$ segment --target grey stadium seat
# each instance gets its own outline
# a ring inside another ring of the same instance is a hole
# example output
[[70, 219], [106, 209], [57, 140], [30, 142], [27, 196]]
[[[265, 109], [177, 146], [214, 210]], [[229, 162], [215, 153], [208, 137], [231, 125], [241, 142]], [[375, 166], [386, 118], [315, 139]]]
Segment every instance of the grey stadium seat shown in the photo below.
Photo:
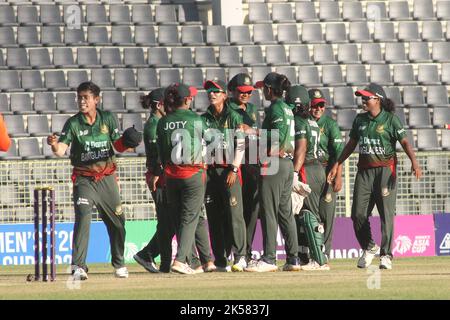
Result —
[[450, 108], [448, 107], [436, 107], [434, 108], [433, 109], [433, 126], [436, 128], [443, 128], [445, 125], [450, 124]]
[[36, 26], [40, 25], [37, 7], [35, 6], [22, 5], [17, 7], [17, 21], [20, 25], [29, 26]]
[[316, 13], [314, 5], [314, 3], [307, 1], [303, 1], [299, 2], [296, 2], [295, 17], [297, 22], [314, 22], [319, 20]]
[[413, 15], [414, 19], [421, 20], [431, 20], [435, 19], [433, 4], [432, 0], [414, 0], [413, 5]]
[[126, 92], [125, 95], [125, 108], [130, 112], [143, 112], [144, 110], [141, 103], [141, 98], [144, 94], [141, 92]]
[[357, 107], [357, 105], [353, 89], [350, 87], [336, 87], [333, 91], [333, 104], [336, 108], [341, 109], [353, 109]]
[[177, 67], [191, 67], [195, 66], [194, 62], [193, 61], [193, 55], [190, 48], [173, 48], [172, 51], [172, 66]]
[[275, 23], [291, 23], [295, 22], [293, 11], [293, 7], [288, 3], [274, 3], [272, 6], [272, 21]]
[[28, 132], [25, 129], [24, 120], [22, 115], [4, 115], [4, 120], [8, 127], [8, 134], [12, 137], [25, 137], [29, 136]]
[[25, 48], [8, 48], [6, 58], [7, 56], [7, 66], [11, 69], [17, 69], [21, 70], [26, 69], [31, 69], [28, 58], [27, 52]]
[[262, 52], [262, 48], [259, 46], [244, 46], [242, 49], [242, 61], [245, 66], [265, 66], [266, 64], [264, 60]]
[[267, 46], [266, 49], [266, 62], [268, 65], [277, 66], [285, 66], [289, 65], [286, 54], [285, 47], [281, 45], [276, 45], [274, 46]]
[[293, 65], [312, 65], [313, 63], [310, 55], [309, 50], [307, 45], [291, 45], [289, 49], [289, 62]]
[[18, 93], [14, 93], [10, 95], [10, 108], [14, 113], [15, 114], [31, 114], [35, 113], [35, 112], [32, 107], [31, 98], [29, 94]]
[[418, 86], [408, 86], [403, 88], [403, 101], [404, 105], [412, 107], [426, 107], [425, 99], [422, 87]]
[[118, 90], [125, 91], [129, 91], [138, 90], [138, 87], [137, 87], [133, 69], [125, 68], [127, 69], [118, 69], [114, 70], [114, 84], [116, 89]]
[[87, 4], [86, 7], [86, 22], [90, 25], [101, 25], [101, 26], [109, 24], [109, 20], [106, 14], [106, 9], [104, 5], [102, 4]]
[[58, 110], [63, 113], [74, 113], [78, 112], [78, 109], [76, 97], [76, 93], [74, 92], [60, 92], [56, 94], [56, 102], [57, 110]]
[[450, 63], [444, 63], [442, 64], [441, 65], [441, 79], [442, 83], [446, 84], [450, 84]]
[[292, 85], [293, 84], [298, 84], [297, 73], [297, 72], [294, 66], [277, 66], [276, 68], [276, 72], [282, 74], [283, 74], [288, 78]]
[[32, 160], [43, 159], [45, 158], [41, 152], [39, 145], [39, 142], [37, 138], [28, 138], [24, 139], [19, 139], [18, 144], [18, 155], [22, 157], [22, 159], [27, 160]]
[[[20, 158], [22, 157], [18, 156], [17, 147], [16, 143], [14, 139], [11, 139], [11, 144], [7, 152], [0, 151], [0, 160], [20, 160]], [[8, 196], [7, 198], [10, 198], [9, 194], [11, 193], [7, 192]]]
[[340, 15], [339, 4], [338, 2], [330, 1], [320, 1], [319, 4], [319, 18], [320, 20], [325, 22], [336, 21], [340, 21], [341, 19]]
[[330, 44], [315, 44], [313, 50], [313, 59], [316, 65], [317, 64], [337, 64], [337, 60], [336, 62], [335, 59], [332, 45]]
[[78, 67], [74, 60], [73, 53], [71, 48], [53, 48], [53, 66], [54, 64], [56, 68], [74, 68]]
[[302, 42], [305, 43], [324, 43], [323, 34], [321, 24], [317, 23], [312, 23], [308, 24], [302, 24], [301, 30], [301, 34]]
[[203, 86], [204, 79], [203, 77], [203, 73], [201, 68], [184, 68], [183, 71], [182, 80], [183, 78], [183, 83], [189, 86], [197, 87], [198, 88], [202, 88]]
[[398, 40], [411, 42], [412, 41], [421, 41], [420, 35], [419, 32], [419, 28], [417, 22], [408, 22], [400, 21], [398, 25]]
[[0, 90], [3, 92], [20, 92], [25, 90], [21, 88], [19, 80], [19, 75], [17, 70], [4, 70], [6, 71], [2, 71], [2, 75], [0, 78]]
[[109, 90], [116, 90], [116, 89], [113, 84], [112, 78], [110, 70], [106, 69], [95, 69], [91, 71], [91, 81], [97, 84], [102, 90], [102, 91]]
[[356, 64], [352, 65], [347, 65], [346, 72], [346, 81], [349, 85], [356, 86], [363, 86], [368, 84], [368, 80], [367, 73], [366, 69], [364, 65]]
[[176, 26], [168, 25], [162, 25], [158, 27], [158, 41], [159, 45], [164, 46], [180, 46], [181, 44], [179, 37], [178, 30]]
[[115, 46], [134, 46], [135, 42], [132, 37], [132, 34], [130, 26], [118, 25], [113, 25], [111, 28], [111, 43]]
[[[259, 45], [264, 44], [276, 44], [277, 42], [275, 41], [272, 26], [272, 24], [255, 24], [253, 27], [253, 41], [254, 43]], [[278, 27], [280, 26], [282, 25], [278, 25]]]
[[143, 122], [140, 113], [129, 113], [127, 114], [123, 114], [122, 119], [122, 127], [124, 130], [128, 128], [133, 126], [139, 131], [143, 131]]
[[442, 26], [440, 21], [424, 21], [422, 27], [422, 40], [431, 41], [442, 41], [444, 40], [444, 36]]
[[449, 101], [449, 97], [448, 95], [446, 86], [440, 85], [435, 85], [431, 86], [427, 86], [427, 103], [429, 106], [438, 107], [450, 107]]
[[394, 43], [386, 43], [385, 48], [385, 59], [388, 63], [393, 64], [404, 63], [408, 63], [408, 60], [406, 56], [406, 52], [404, 43], [398, 42]]
[[360, 64], [361, 62], [358, 51], [358, 48], [356, 44], [340, 44], [338, 47], [337, 60], [339, 63], [348, 64]]
[[385, 90], [387, 97], [393, 101], [394, 101], [395, 105], [398, 106], [403, 106], [402, 98], [399, 87], [386, 87]]
[[222, 66], [227, 67], [231, 67], [242, 66], [242, 64], [240, 60], [239, 49], [238, 47], [233, 46], [231, 47], [220, 47], [219, 50], [219, 64]]
[[105, 68], [119, 68], [124, 67], [124, 66], [119, 48], [101, 48], [100, 51], [100, 64]]
[[410, 108], [409, 113], [409, 119], [408, 123], [410, 128], [432, 128], [430, 114], [428, 110], [428, 108]]
[[157, 5], [155, 8], [155, 22], [159, 24], [170, 25], [178, 25], [178, 22], [176, 12], [176, 7], [172, 5]]
[[146, 64], [145, 59], [143, 48], [138, 47], [140, 48], [124, 48], [123, 55], [124, 53], [124, 65], [128, 68], [141, 68], [149, 66]]
[[227, 82], [227, 78], [225, 69], [223, 68], [207, 68], [206, 70], [206, 74], [205, 79], [218, 79], [224, 82]]
[[85, 33], [82, 28], [80, 29], [74, 29], [64, 28], [64, 43], [69, 46], [85, 46], [89, 44], [86, 41]]
[[35, 116], [29, 116], [28, 118], [28, 122], [27, 126], [28, 132], [31, 136], [48, 136], [50, 133], [50, 128], [48, 122], [47, 116], [45, 115], [37, 115]]
[[382, 42], [394, 42], [398, 41], [398, 40], [395, 33], [394, 24], [393, 22], [381, 22], [377, 24], [376, 28], [374, 28], [374, 34], [373, 36], [375, 41]]
[[446, 0], [438, 0], [436, 3], [436, 15], [439, 20], [450, 20], [450, 2]]
[[380, 2], [367, 2], [366, 11], [366, 18], [371, 21], [380, 21], [387, 20], [387, 15], [386, 6], [385, 2], [378, 1]]
[[82, 68], [87, 68], [91, 69], [94, 68], [101, 68], [101, 65], [98, 58], [98, 54], [95, 47], [90, 47], [88, 48], [77, 48], [77, 64]]
[[103, 46], [110, 45], [111, 43], [109, 39], [109, 37], [107, 29], [105, 26], [90, 26], [88, 27], [87, 38], [87, 42], [92, 46]]
[[139, 25], [135, 26], [135, 42], [137, 46], [156, 46], [157, 44], [154, 26], [150, 25]]
[[62, 40], [62, 33], [59, 26], [42, 26], [41, 29], [41, 42], [44, 46], [53, 47], [59, 46], [63, 46], [64, 44]]
[[418, 63], [431, 62], [431, 58], [428, 46], [428, 43], [424, 42], [411, 42], [409, 45], [409, 58], [410, 62]]
[[0, 27], [7, 26], [17, 26], [18, 24], [16, 20], [16, 16], [14, 12], [14, 10], [12, 6], [2, 6], [2, 10], [0, 10]]
[[324, 65], [322, 68], [322, 81], [325, 86], [333, 86], [333, 87], [346, 85], [346, 83], [344, 80], [341, 68], [339, 65]]
[[252, 40], [251, 40], [249, 28], [247, 25], [242, 25], [240, 26], [230, 26], [228, 30], [229, 30], [229, 36], [230, 44], [235, 45], [248, 45], [253, 44]]
[[264, 66], [259, 66], [257, 67], [253, 67], [252, 70], [251, 74], [253, 79], [264, 79], [265, 76], [272, 71], [271, 68], [272, 67]]
[[372, 38], [371, 38], [369, 29], [367, 23], [368, 22], [361, 22], [358, 21], [354, 22], [350, 22], [349, 29], [349, 40], [352, 42], [359, 43], [368, 42], [372, 42]]
[[269, 12], [268, 5], [264, 3], [249, 3], [248, 16], [249, 22], [252, 24], [268, 24], [272, 23]]
[[180, 73], [178, 69], [161, 69], [159, 74], [160, 84], [161, 87], [166, 87], [173, 83], [177, 83], [181, 82], [181, 80]]
[[411, 17], [409, 9], [408, 1], [389, 1], [389, 18], [394, 21], [401, 20], [411, 20]]
[[42, 79], [41, 72], [36, 70], [25, 70], [27, 71], [22, 71], [21, 76], [21, 82], [22, 88], [26, 90], [27, 91], [46, 91]]
[[206, 26], [206, 41], [207, 45], [219, 46], [228, 45], [230, 44], [228, 40], [227, 31], [225, 27], [226, 26], [216, 25], [214, 26]]
[[110, 5], [109, 10], [109, 20], [112, 25], [129, 25], [131, 22], [131, 20], [129, 8], [127, 5], [123, 5], [117, 4], [119, 5]]
[[441, 150], [441, 148], [438, 142], [438, 140], [437, 133], [435, 129], [419, 129], [417, 133], [417, 148], [421, 151], [434, 151]]
[[156, 72], [156, 70], [152, 68], [141, 68], [137, 69], [137, 84], [140, 90], [150, 90], [159, 87], [158, 80]]
[[125, 108], [124, 107], [124, 102], [123, 97], [121, 92], [113, 91], [102, 92], [101, 106], [103, 110], [105, 110], [113, 112], [126, 112]]
[[0, 27], [0, 46], [3, 47], [7, 48], [10, 47], [16, 47], [18, 46], [15, 39], [15, 34], [13, 28], [9, 26], [5, 26], [7, 27]]
[[61, 15], [59, 6], [56, 6], [52, 4], [41, 4], [40, 7], [40, 22], [45, 26], [63, 26], [63, 23]]
[[363, 15], [362, 5], [361, 2], [355, 1], [347, 1], [342, 3], [342, 16], [345, 22], [346, 21], [365, 21], [365, 17]]
[[348, 41], [347, 36], [346, 27], [344, 23], [327, 23], [325, 29], [325, 40], [329, 43], [333, 44], [336, 43], [347, 43]]
[[446, 151], [450, 150], [450, 130], [442, 130], [442, 137], [441, 141], [442, 145], [442, 149], [446, 150]]
[[389, 65], [384, 64], [380, 65], [376, 64], [372, 64], [371, 66], [370, 64], [370, 81], [376, 83], [377, 83], [383, 86], [388, 86], [393, 85], [391, 74], [389, 69]]
[[449, 56], [450, 48], [450, 42], [433, 42], [432, 45], [432, 59], [436, 62], [450, 62], [450, 54]]
[[67, 86], [65, 76], [63, 71], [45, 71], [44, 74], [44, 79], [45, 87], [50, 90], [53, 91], [60, 91], [67, 90]]
[[318, 67], [314, 66], [300, 66], [299, 69], [299, 83], [307, 87], [317, 87], [321, 86], [321, 81], [320, 79]]
[[56, 67], [51, 62], [49, 50], [45, 48], [38, 48], [40, 49], [35, 49], [29, 50], [29, 54], [30, 66], [35, 69], [52, 69]]
[[37, 27], [33, 26], [23, 26], [17, 28], [17, 42], [20, 46], [27, 47], [38, 47], [43, 45], [40, 42], [38, 34]]
[[284, 44], [296, 44], [300, 42], [299, 37], [299, 33], [296, 24], [281, 24], [277, 25], [277, 39], [279, 43]]
[[165, 67], [171, 67], [171, 63], [169, 61], [169, 57], [168, 53], [167, 48], [163, 47], [158, 47], [156, 48], [149, 48], [148, 51], [148, 64], [152, 67], [156, 67], [160, 68]]
[[343, 130], [350, 130], [352, 127], [353, 122], [357, 114], [355, 110], [351, 109], [342, 109], [344, 110], [340, 110], [337, 114], [336, 120], [340, 129]]
[[150, 5], [148, 4], [133, 4], [132, 11], [132, 20], [135, 25], [153, 25], [155, 22], [153, 18], [152, 10]]
[[55, 99], [54, 98], [53, 93], [49, 92], [36, 92], [34, 95], [34, 110], [39, 113], [44, 114], [48, 114], [59, 113], [56, 109]]
[[183, 26], [181, 32], [181, 43], [185, 46], [200, 46], [205, 44], [204, 41], [202, 31], [200, 27], [201, 26]]
[[218, 66], [218, 64], [216, 60], [214, 49], [211, 47], [196, 47], [195, 50], [195, 63], [197, 66], [206, 67]]
[[416, 80], [414, 75], [413, 66], [409, 64], [404, 64], [406, 65], [394, 65], [393, 72], [393, 76], [394, 84], [397, 85], [413, 85], [417, 84]]
[[424, 85], [440, 85], [441, 83], [438, 70], [438, 65], [434, 64], [435, 65], [419, 65], [418, 68], [418, 75], [417, 79], [419, 84]]

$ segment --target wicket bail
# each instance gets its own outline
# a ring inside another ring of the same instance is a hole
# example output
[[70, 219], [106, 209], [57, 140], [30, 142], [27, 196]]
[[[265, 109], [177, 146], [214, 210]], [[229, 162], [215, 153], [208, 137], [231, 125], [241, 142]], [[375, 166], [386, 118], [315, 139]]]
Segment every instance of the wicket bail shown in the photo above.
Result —
[[[35, 271], [34, 280], [37, 281], [41, 280], [40, 269], [40, 251], [42, 254], [42, 281], [48, 281], [48, 268], [47, 264], [48, 252], [48, 239], [47, 214], [49, 211], [50, 217], [50, 280], [55, 282], [56, 276], [55, 245], [55, 190], [51, 187], [38, 187], [34, 189], [34, 251]], [[39, 231], [40, 207], [42, 212], [42, 247], [39, 246]], [[40, 192], [41, 194], [41, 203], [40, 200]]]

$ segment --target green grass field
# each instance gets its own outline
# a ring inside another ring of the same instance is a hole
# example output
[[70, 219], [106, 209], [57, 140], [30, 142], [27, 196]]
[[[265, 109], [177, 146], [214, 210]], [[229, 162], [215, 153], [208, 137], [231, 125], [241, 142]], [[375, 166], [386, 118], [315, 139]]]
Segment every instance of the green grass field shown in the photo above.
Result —
[[[89, 280], [73, 284], [67, 272], [68, 266], [58, 267], [57, 281], [52, 283], [34, 282], [26, 282], [26, 275], [33, 272], [33, 266], [1, 266], [0, 271], [0, 299], [68, 299], [113, 299], [138, 300], [142, 299], [161, 300], [180, 300], [191, 299], [208, 300], [212, 299], [221, 300], [257, 300], [281, 299], [285, 300], [298, 299], [450, 299], [450, 257], [422, 258], [395, 259], [393, 270], [381, 270], [374, 268], [369, 270], [356, 268], [356, 260], [331, 260], [332, 271], [283, 272], [255, 274], [251, 273], [214, 273], [186, 276], [175, 274], [150, 274], [136, 264], [129, 264], [130, 277], [126, 279], [115, 279], [112, 273], [112, 267], [106, 264], [90, 265]], [[376, 258], [374, 266], [379, 264]]]

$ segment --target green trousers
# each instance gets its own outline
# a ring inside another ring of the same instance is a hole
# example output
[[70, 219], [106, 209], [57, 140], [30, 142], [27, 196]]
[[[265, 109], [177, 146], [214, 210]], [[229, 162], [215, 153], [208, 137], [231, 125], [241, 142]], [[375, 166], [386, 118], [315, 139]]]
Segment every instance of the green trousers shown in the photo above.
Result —
[[279, 158], [279, 169], [277, 174], [271, 175], [267, 175], [261, 174], [258, 188], [259, 192], [260, 210], [260, 216], [262, 228], [264, 253], [262, 258], [266, 263], [276, 264], [276, 253], [278, 225], [285, 240], [285, 249], [288, 260], [297, 258], [298, 249], [296, 223], [292, 211], [292, 203], [291, 198], [293, 175], [293, 165], [291, 160], [286, 158]]
[[177, 249], [176, 260], [182, 263], [187, 263], [192, 254], [192, 249], [194, 244], [196, 229], [199, 221], [204, 195], [204, 188], [203, 169], [188, 179], [177, 179], [167, 178], [167, 194], [168, 206], [175, 223], [177, 236]]
[[82, 267], [86, 267], [86, 261], [90, 231], [90, 226], [94, 204], [106, 226], [110, 241], [112, 264], [114, 268], [119, 268], [124, 266], [125, 227], [125, 217], [122, 211], [120, 196], [115, 174], [111, 174], [96, 182], [90, 177], [78, 176], [74, 182], [73, 189], [73, 195], [75, 211], [75, 219], [73, 241], [72, 264]]
[[378, 168], [362, 169], [358, 170], [355, 181], [353, 195], [352, 212], [351, 216], [356, 237], [362, 249], [365, 250], [372, 248], [375, 244], [373, 240], [370, 226], [369, 217], [375, 205], [376, 205], [380, 216], [382, 237], [381, 242], [381, 255], [390, 255], [392, 258], [392, 250], [391, 252], [394, 225], [394, 221], [397, 189], [395, 173], [388, 167], [376, 167]]
[[325, 253], [329, 258], [332, 244], [332, 239], [335, 217], [335, 209], [336, 205], [337, 195], [333, 190], [332, 186], [327, 183], [324, 189], [320, 198], [319, 211], [319, 215], [321, 220], [324, 224], [324, 237]]
[[206, 191], [205, 202], [211, 239], [212, 250], [215, 258], [215, 264], [220, 267], [226, 267], [228, 255], [233, 252], [235, 261], [246, 255], [246, 227], [243, 212], [242, 190], [239, 176], [231, 187], [226, 186], [226, 178], [231, 169], [220, 167], [210, 167], [208, 170], [208, 179]]
[[247, 259], [252, 259], [252, 246], [254, 237], [256, 230], [257, 222], [259, 215], [258, 181], [259, 179], [259, 167], [255, 165], [241, 165], [242, 173], [242, 177], [243, 183], [242, 187], [243, 209], [244, 216], [246, 227], [246, 234], [247, 242], [246, 255]]

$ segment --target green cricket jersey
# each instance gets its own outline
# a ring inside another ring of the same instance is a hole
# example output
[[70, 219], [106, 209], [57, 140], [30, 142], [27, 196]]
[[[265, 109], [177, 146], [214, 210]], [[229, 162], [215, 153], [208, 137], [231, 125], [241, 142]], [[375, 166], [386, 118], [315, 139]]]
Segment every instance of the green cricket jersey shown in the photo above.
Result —
[[406, 137], [406, 132], [401, 123], [399, 118], [394, 114], [383, 110], [373, 119], [368, 112], [357, 115], [353, 123], [350, 133], [350, 137], [359, 142], [359, 157], [358, 168], [367, 168], [391, 166], [395, 162], [396, 152], [396, 141], [400, 141]]
[[316, 121], [320, 129], [320, 139], [318, 153], [319, 159], [323, 164], [327, 164], [331, 165], [335, 163], [340, 155], [344, 147], [344, 141], [341, 135], [341, 133], [336, 121], [327, 115], [323, 115]]
[[157, 125], [157, 139], [158, 153], [160, 161], [164, 166], [170, 165], [193, 166], [197, 166], [202, 165], [202, 133], [204, 126], [201, 117], [191, 110], [181, 109], [176, 109], [175, 111], [161, 118]]
[[[222, 112], [219, 118], [214, 117], [214, 106], [209, 106], [206, 112], [201, 116], [208, 129], [205, 133], [205, 139], [207, 143], [211, 143], [215, 141], [215, 139], [220, 139], [217, 147], [224, 150], [228, 150], [230, 145], [233, 145], [233, 141], [235, 136], [238, 138], [242, 138], [245, 136], [241, 130], [238, 130], [243, 123], [242, 116], [226, 104], [225, 104]], [[222, 135], [218, 137], [216, 134], [218, 133]]]
[[286, 104], [282, 99], [278, 99], [273, 101], [270, 106], [266, 110], [265, 118], [262, 125], [262, 129], [268, 130], [267, 134], [268, 142], [268, 148], [270, 151], [270, 139], [272, 132], [271, 130], [276, 129], [278, 130], [279, 138], [279, 145], [280, 153], [284, 153], [289, 154], [293, 156], [294, 148], [295, 148], [294, 143], [295, 129], [294, 116], [291, 107]]
[[76, 171], [83, 175], [83, 171], [88, 175], [96, 173], [102, 173], [115, 170], [115, 154], [112, 143], [120, 138], [117, 122], [111, 112], [97, 109], [96, 119], [93, 125], [88, 124], [85, 117], [82, 113], [78, 113], [67, 120], [63, 128], [59, 141], [67, 145], [71, 145], [70, 152], [71, 163]]
[[156, 162], [158, 158], [157, 135], [157, 127], [158, 121], [162, 118], [156, 115], [157, 114], [152, 113], [146, 122], [144, 126], [144, 142], [147, 161], [146, 159], [146, 165], [148, 169], [154, 168]]
[[316, 121], [312, 117], [304, 118], [300, 116], [295, 116], [295, 140], [307, 139], [307, 150], [306, 154], [305, 161], [309, 161], [311, 160], [318, 159], [318, 155], [320, 135], [320, 130], [318, 125]]
[[241, 115], [244, 124], [248, 125], [248, 126], [253, 128], [256, 129], [258, 128], [258, 111], [256, 105], [249, 103], [246, 104], [246, 108], [244, 111], [235, 100], [231, 99], [230, 99], [228, 103], [229, 107], [230, 107], [239, 114]]

